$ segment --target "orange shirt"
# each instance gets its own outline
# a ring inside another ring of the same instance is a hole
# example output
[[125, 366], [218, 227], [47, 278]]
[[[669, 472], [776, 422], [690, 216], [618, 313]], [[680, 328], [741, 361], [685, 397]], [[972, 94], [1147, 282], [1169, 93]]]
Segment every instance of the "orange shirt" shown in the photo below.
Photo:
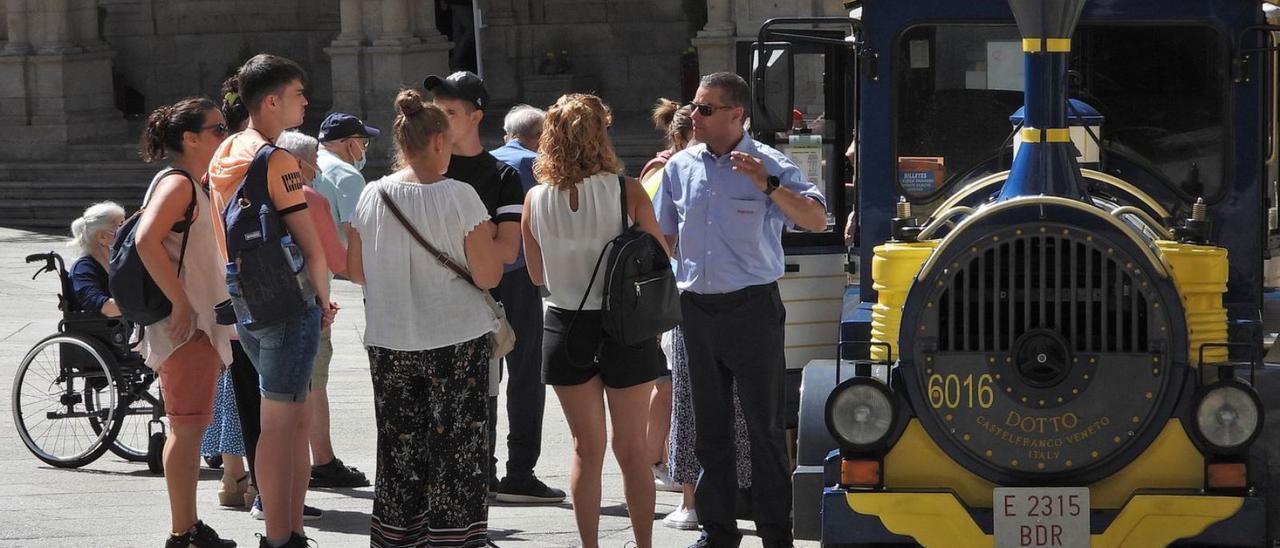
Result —
[[[225, 230], [223, 214], [229, 201], [233, 199], [241, 183], [246, 176], [257, 152], [267, 142], [261, 134], [255, 130], [249, 129], [227, 138], [215, 153], [210, 165], [209, 172], [212, 217], [218, 250], [224, 263], [228, 256], [225, 239]], [[285, 150], [276, 150], [269, 159], [267, 183], [269, 198], [281, 216], [306, 209], [307, 205], [303, 188], [303, 178], [297, 160]]]

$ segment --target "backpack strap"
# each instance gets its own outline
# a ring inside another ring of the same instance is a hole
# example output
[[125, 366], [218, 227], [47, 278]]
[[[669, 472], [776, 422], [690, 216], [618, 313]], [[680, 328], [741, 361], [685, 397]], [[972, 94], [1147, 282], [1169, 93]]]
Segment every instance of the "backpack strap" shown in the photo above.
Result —
[[[600, 266], [608, 251], [614, 245], [611, 239], [602, 249], [593, 268], [591, 277], [573, 318], [565, 334], [566, 339], [570, 338], [578, 317], [582, 311], [594, 285]], [[619, 173], [618, 180], [621, 192], [620, 196], [622, 233], [626, 232], [629, 228], [627, 208], [627, 190], [625, 177]], [[566, 346], [565, 353], [571, 363], [578, 363], [570, 354]], [[596, 352], [597, 356], [600, 349], [603, 345], [603, 341], [597, 347]]]
[[270, 204], [274, 210], [274, 205], [270, 203], [270, 198], [267, 181], [269, 174], [269, 163], [271, 155], [279, 148], [270, 143], [264, 143], [257, 151], [246, 176], [242, 183], [243, 196], [255, 204]]
[[159, 182], [172, 173], [182, 174], [191, 183], [191, 196], [182, 221], [175, 224], [171, 231], [182, 233], [179, 262], [177, 272], [180, 277], [184, 263], [191, 223], [194, 219], [194, 212], [197, 201], [196, 189], [197, 181], [186, 171], [176, 167], [170, 167], [156, 176], [153, 184], [146, 193], [140, 212], [145, 209], [155, 188], [154, 184]]

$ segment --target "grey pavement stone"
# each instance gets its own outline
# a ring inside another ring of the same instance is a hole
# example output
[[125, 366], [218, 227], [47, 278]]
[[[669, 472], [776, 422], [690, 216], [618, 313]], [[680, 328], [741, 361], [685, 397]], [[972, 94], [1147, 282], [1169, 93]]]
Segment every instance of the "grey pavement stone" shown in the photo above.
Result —
[[[58, 469], [45, 465], [28, 452], [15, 431], [10, 402], [11, 380], [23, 356], [38, 340], [55, 331], [58, 318], [56, 277], [48, 274], [31, 281], [35, 267], [22, 262], [27, 254], [56, 250], [69, 259], [75, 254], [63, 246], [64, 238], [0, 227], [0, 547], [59, 546], [126, 547], [160, 546], [169, 529], [167, 500], [163, 478], [149, 474], [144, 464], [126, 462], [109, 453], [79, 470]], [[367, 359], [360, 340], [364, 321], [359, 288], [341, 280], [334, 285], [334, 298], [342, 307], [333, 334], [335, 352], [329, 387], [332, 418], [332, 435], [336, 452], [345, 462], [372, 474], [375, 468], [374, 411]], [[553, 506], [491, 506], [489, 517], [491, 535], [498, 546], [520, 548], [579, 546], [572, 509], [567, 503]], [[372, 488], [311, 490], [307, 502], [326, 511], [322, 519], [307, 523], [307, 533], [324, 548], [366, 546], [373, 492]], [[262, 522], [252, 520], [243, 509], [221, 509], [217, 504], [220, 472], [203, 470], [198, 495], [200, 517], [226, 537], [237, 540], [241, 546], [256, 546], [255, 533], [263, 532]], [[567, 424], [553, 393], [548, 391], [542, 456], [537, 471], [547, 484], [567, 490], [572, 446]], [[605, 459], [600, 535], [602, 547], [623, 547], [633, 540], [625, 510], [621, 476], [614, 459]], [[697, 532], [668, 530], [657, 521], [654, 528], [655, 547], [684, 547], [697, 540]], [[679, 502], [679, 494], [659, 492], [656, 513], [660, 516], [672, 511]], [[500, 410], [498, 457], [505, 462], [505, 412]], [[750, 536], [742, 546], [759, 545]], [[740, 522], [747, 533], [753, 528], [749, 522]]]

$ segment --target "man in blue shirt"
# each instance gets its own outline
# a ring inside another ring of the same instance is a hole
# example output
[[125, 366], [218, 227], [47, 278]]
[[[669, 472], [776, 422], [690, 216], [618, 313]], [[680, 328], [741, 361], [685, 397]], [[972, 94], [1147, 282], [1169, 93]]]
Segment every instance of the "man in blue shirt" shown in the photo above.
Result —
[[703, 77], [692, 104], [694, 139], [700, 143], [675, 154], [666, 165], [663, 184], [654, 201], [660, 227], [676, 249], [677, 271], [694, 407], [696, 437], [695, 452], [703, 470], [695, 489], [695, 507], [703, 532], [695, 547], [736, 547], [741, 541], [734, 507], [736, 488], [732, 392], [735, 378], [750, 441], [752, 470], [751, 495], [757, 529], [765, 547], [792, 547], [790, 467], [784, 439], [784, 310], [776, 282], [785, 272], [781, 235], [784, 225], [820, 232], [827, 227], [825, 199], [784, 154], [753, 139], [742, 130], [750, 95], [746, 81], [733, 73], [717, 73]]
[[[529, 484], [540, 456], [546, 389], [541, 379], [543, 319], [542, 303], [538, 288], [530, 281], [522, 246], [514, 263], [505, 265], [503, 279], [496, 290], [517, 335], [515, 347], [505, 358], [508, 376], [506, 390], [509, 433], [507, 437], [508, 457], [506, 487], [500, 483], [496, 498], [506, 502], [551, 502], [563, 499], [563, 495], [547, 497], [538, 496], [539, 489], [533, 484], [533, 492], [513, 490], [512, 481]], [[508, 112], [503, 121], [506, 144], [490, 152], [492, 156], [517, 170], [524, 193], [536, 184], [533, 165], [546, 112], [528, 105], [517, 105]]]
[[316, 178], [312, 186], [329, 201], [333, 218], [337, 226], [340, 241], [346, 246], [346, 229], [352, 221], [356, 204], [366, 182], [361, 172], [367, 161], [367, 150], [372, 139], [379, 136], [380, 132], [377, 128], [367, 125], [354, 115], [333, 111], [322, 122], [318, 136], [321, 146], [317, 158], [317, 166], [323, 176]]

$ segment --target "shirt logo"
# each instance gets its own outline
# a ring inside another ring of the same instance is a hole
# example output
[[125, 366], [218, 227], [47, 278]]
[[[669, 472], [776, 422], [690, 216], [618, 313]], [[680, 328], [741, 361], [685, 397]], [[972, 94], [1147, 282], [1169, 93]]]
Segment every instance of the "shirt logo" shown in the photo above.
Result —
[[297, 171], [293, 172], [287, 173], [282, 177], [287, 191], [290, 192], [301, 190], [304, 182], [300, 172]]

